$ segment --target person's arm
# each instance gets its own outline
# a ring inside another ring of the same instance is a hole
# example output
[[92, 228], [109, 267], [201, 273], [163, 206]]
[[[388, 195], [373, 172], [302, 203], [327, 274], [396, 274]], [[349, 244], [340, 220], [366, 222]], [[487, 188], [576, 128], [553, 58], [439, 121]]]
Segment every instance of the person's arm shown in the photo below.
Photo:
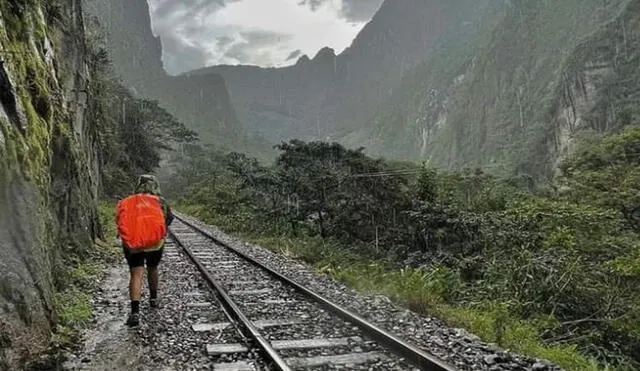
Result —
[[165, 199], [161, 199], [165, 210], [165, 220], [167, 227], [171, 225], [173, 220], [174, 220], [174, 216], [172, 212], [169, 204]]

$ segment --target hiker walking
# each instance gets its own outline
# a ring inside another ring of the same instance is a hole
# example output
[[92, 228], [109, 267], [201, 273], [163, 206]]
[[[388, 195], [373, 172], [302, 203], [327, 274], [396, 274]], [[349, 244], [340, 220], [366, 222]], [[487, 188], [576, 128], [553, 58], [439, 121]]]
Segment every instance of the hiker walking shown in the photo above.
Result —
[[168, 228], [174, 218], [167, 201], [160, 197], [160, 188], [157, 179], [151, 175], [142, 175], [138, 180], [134, 194], [120, 201], [117, 206], [117, 221], [118, 233], [122, 241], [123, 251], [130, 270], [129, 292], [131, 303], [131, 312], [127, 321], [127, 325], [136, 327], [139, 323], [139, 310], [145, 263], [147, 268], [150, 297], [150, 307], [154, 308], [158, 306], [157, 294], [159, 281], [158, 266], [161, 260]]

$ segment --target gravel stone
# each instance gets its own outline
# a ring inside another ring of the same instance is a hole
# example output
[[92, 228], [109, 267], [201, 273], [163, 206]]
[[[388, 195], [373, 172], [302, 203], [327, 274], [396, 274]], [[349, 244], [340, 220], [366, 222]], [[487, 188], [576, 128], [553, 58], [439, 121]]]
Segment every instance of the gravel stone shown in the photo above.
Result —
[[[199, 256], [201, 262], [220, 285], [226, 289], [229, 295], [251, 321], [295, 320], [295, 324], [281, 324], [264, 328], [259, 330], [267, 340], [298, 340], [352, 337], [363, 337], [360, 329], [332, 315], [292, 287], [287, 286], [260, 268], [244, 260], [236, 254], [222, 246], [218, 246], [208, 238], [200, 234], [194, 235], [191, 228], [177, 221], [171, 228], [182, 244], [188, 247], [194, 256]], [[296, 359], [323, 356], [341, 356], [357, 353], [363, 353], [365, 347], [384, 356], [384, 361], [376, 368], [388, 370], [411, 370], [413, 367], [374, 343], [360, 345], [324, 347], [308, 349], [285, 349], [277, 351], [282, 357]], [[359, 365], [353, 365], [354, 369], [371, 369], [370, 361]], [[234, 266], [233, 270], [219, 269], [230, 265]], [[244, 287], [241, 292], [236, 291], [238, 286]], [[393, 367], [388, 365], [393, 362]]]

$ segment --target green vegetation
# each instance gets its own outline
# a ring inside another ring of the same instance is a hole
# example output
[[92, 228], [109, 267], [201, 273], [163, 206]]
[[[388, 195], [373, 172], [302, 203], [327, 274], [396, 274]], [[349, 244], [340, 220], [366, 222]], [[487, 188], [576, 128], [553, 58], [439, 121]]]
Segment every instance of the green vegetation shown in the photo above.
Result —
[[385, 294], [414, 310], [443, 318], [449, 324], [465, 327], [490, 342], [531, 355], [548, 359], [569, 370], [594, 370], [608, 367], [623, 370], [640, 366], [640, 292], [640, 235], [637, 230], [640, 164], [636, 151], [640, 146], [640, 129], [630, 128], [618, 135], [586, 145], [562, 165], [562, 174], [551, 188], [537, 189], [527, 178], [499, 179], [477, 170], [447, 173], [408, 164], [391, 164], [334, 144], [293, 141], [279, 146], [281, 153], [275, 165], [268, 168], [243, 155], [191, 150], [192, 159], [175, 179], [184, 193], [176, 194], [185, 211], [270, 248], [305, 261], [360, 290]]
[[188, 143], [197, 140], [196, 134], [187, 129], [156, 102], [135, 96], [119, 82], [113, 70], [108, 54], [95, 37], [90, 35], [90, 67], [91, 73], [89, 115], [96, 123], [96, 135], [101, 146], [100, 150], [103, 155], [102, 171], [103, 193], [106, 197], [124, 196], [132, 191], [132, 183], [140, 174], [153, 171], [159, 167], [162, 152], [171, 150], [174, 145], [181, 143]]
[[19, 169], [26, 178], [35, 181], [40, 188], [46, 187], [51, 157], [48, 148], [54, 126], [58, 124], [59, 114], [52, 105], [49, 97], [60, 93], [52, 90], [51, 75], [49, 68], [40, 57], [39, 53], [45, 54], [37, 46], [44, 45], [43, 39], [46, 35], [44, 20], [38, 12], [33, 11], [33, 7], [39, 4], [36, 0], [22, 4], [14, 2], [5, 2], [0, 8], [3, 22], [8, 26], [6, 35], [0, 33], [1, 57], [18, 83], [16, 84], [15, 99], [23, 107], [26, 120], [21, 124], [25, 127], [18, 127], [11, 125], [4, 128], [6, 135], [13, 144], [13, 150], [9, 153], [16, 156], [20, 165]]
[[68, 256], [65, 260], [66, 268], [58, 270], [62, 276], [58, 278], [58, 286], [65, 288], [56, 294], [55, 298], [57, 314], [59, 321], [53, 341], [54, 347], [63, 348], [72, 345], [77, 339], [78, 331], [89, 324], [93, 314], [90, 292], [94, 289], [96, 280], [102, 275], [107, 264], [115, 262], [120, 256], [120, 250], [112, 244], [116, 234], [114, 216], [115, 204], [108, 202], [103, 202], [98, 207], [100, 224], [103, 228], [103, 237], [96, 240], [87, 256]]
[[93, 310], [90, 296], [82, 292], [75, 290], [67, 290], [56, 295], [56, 300], [59, 312], [60, 325], [75, 327], [87, 325], [92, 315]]
[[[99, 216], [99, 220], [102, 227], [103, 235], [102, 239], [98, 242], [104, 242], [109, 246], [113, 246], [112, 241], [114, 241], [117, 235], [115, 215], [116, 205], [112, 202], [101, 202], [98, 207]], [[120, 247], [116, 248], [118, 255], [120, 252]]]

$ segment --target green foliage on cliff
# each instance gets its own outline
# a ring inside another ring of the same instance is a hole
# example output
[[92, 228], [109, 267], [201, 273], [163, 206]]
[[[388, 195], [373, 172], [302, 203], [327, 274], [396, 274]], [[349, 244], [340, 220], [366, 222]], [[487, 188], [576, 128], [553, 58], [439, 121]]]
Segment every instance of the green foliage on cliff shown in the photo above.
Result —
[[[87, 155], [81, 145], [79, 136], [72, 129], [73, 120], [65, 85], [61, 78], [66, 55], [59, 54], [56, 45], [63, 38], [57, 23], [62, 15], [56, 11], [61, 5], [59, 1], [10, 1], [0, 2], [0, 101], [2, 116], [0, 120], [1, 137], [0, 144], [0, 215], [5, 232], [0, 241], [2, 259], [7, 263], [0, 277], [3, 293], [0, 298], [5, 308], [16, 308], [4, 312], [1, 336], [13, 340], [12, 347], [0, 351], [0, 363], [7, 361], [11, 370], [17, 368], [17, 363], [42, 351], [49, 334], [64, 313], [65, 303], [61, 303], [55, 293], [65, 272], [60, 267], [71, 268], [70, 259], [81, 249], [90, 249], [92, 235], [91, 220], [92, 200], [87, 190], [91, 185], [89, 174], [79, 175], [87, 166]], [[72, 21], [67, 26], [74, 27]]]
[[[620, 126], [633, 122], [629, 110], [633, 110], [634, 82], [637, 78], [637, 20], [640, 13], [636, 2], [625, 0], [603, 1], [597, 0], [571, 1], [511, 1], [507, 6], [491, 8], [478, 22], [474, 32], [453, 34], [440, 49], [404, 80], [393, 103], [377, 114], [371, 134], [379, 143], [371, 142], [375, 151], [405, 158], [429, 160], [435, 167], [458, 169], [477, 166], [496, 174], [509, 175], [526, 173], [540, 180], [548, 180], [558, 158], [565, 155], [570, 146], [568, 140], [583, 130], [592, 130], [599, 134], [615, 132]], [[626, 115], [626, 124], [621, 118]]]
[[[95, 247], [94, 242], [101, 234], [96, 208], [98, 184], [102, 184], [109, 195], [131, 191], [121, 184], [131, 184], [140, 173], [153, 171], [159, 164], [161, 151], [169, 149], [173, 143], [196, 140], [195, 136], [154, 102], [134, 97], [118, 83], [109, 70], [106, 55], [91, 43], [86, 51], [84, 28], [77, 12], [81, 10], [80, 1], [0, 0], [0, 215], [5, 233], [0, 233], [0, 253], [6, 269], [0, 272], [0, 304], [9, 310], [3, 312], [0, 337], [12, 340], [11, 348], [0, 344], [0, 368], [16, 369], [19, 362], [42, 351], [52, 330], [55, 345], [65, 345], [74, 336], [73, 328], [87, 324], [91, 314], [91, 302], [88, 293], [102, 269], [102, 262], [110, 256], [110, 249], [103, 243]], [[92, 80], [88, 90], [85, 64], [88, 60]], [[89, 119], [84, 103], [89, 105]]]
[[132, 191], [132, 184], [140, 174], [153, 172], [159, 167], [162, 151], [171, 151], [176, 144], [197, 141], [197, 134], [187, 129], [155, 101], [137, 97], [121, 84], [113, 71], [107, 52], [94, 41], [90, 46], [90, 66], [91, 76], [89, 105], [90, 117], [95, 122], [102, 162], [102, 171], [103, 191], [106, 196], [124, 196]]
[[53, 131], [58, 127], [62, 112], [51, 99], [61, 93], [53, 80], [51, 69], [43, 60], [45, 39], [45, 19], [33, 8], [40, 3], [36, 1], [23, 3], [10, 1], [2, 4], [0, 10], [6, 32], [0, 33], [0, 56], [16, 84], [14, 92], [8, 92], [3, 105], [12, 101], [23, 108], [23, 117], [15, 115], [9, 119], [13, 123], [2, 128], [9, 144], [8, 155], [15, 156], [19, 165], [15, 170], [20, 171], [27, 179], [35, 181], [43, 190], [47, 187], [49, 179], [49, 166], [51, 159], [49, 144]]

